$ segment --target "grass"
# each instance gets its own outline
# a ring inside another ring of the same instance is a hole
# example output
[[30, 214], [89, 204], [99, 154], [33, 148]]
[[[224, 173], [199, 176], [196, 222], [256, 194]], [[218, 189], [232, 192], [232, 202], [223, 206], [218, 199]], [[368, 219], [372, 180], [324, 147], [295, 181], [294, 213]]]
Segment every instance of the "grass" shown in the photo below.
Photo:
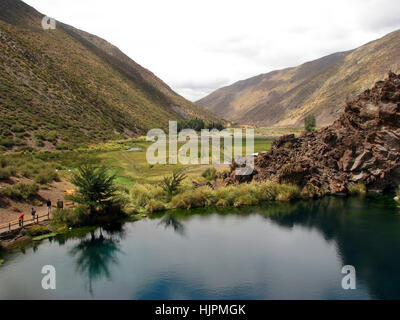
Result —
[[217, 171], [215, 168], [209, 168], [207, 169], [200, 175], [208, 181], [212, 181], [215, 180]]
[[1, 195], [16, 201], [25, 201], [32, 200], [36, 197], [38, 197], [39, 186], [36, 184], [28, 184], [21, 183], [8, 187], [7, 187], [1, 190]]
[[52, 233], [52, 230], [47, 227], [37, 225], [31, 227], [26, 230], [26, 234], [32, 238], [33, 238], [45, 235]]
[[[132, 140], [132, 144], [137, 147], [141, 148], [141, 151], [127, 152], [124, 150], [115, 150], [100, 152], [94, 155], [97, 160], [109, 163], [114, 169], [117, 174], [117, 182], [130, 186], [134, 183], [140, 183], [144, 184], [148, 183], [153, 184], [158, 182], [175, 170], [184, 170], [189, 177], [197, 177], [206, 169], [213, 166], [211, 165], [184, 165], [179, 163], [176, 165], [165, 165], [157, 164], [150, 167], [147, 161], [146, 156], [147, 149], [152, 143], [139, 139], [137, 140]], [[268, 151], [271, 148], [272, 139], [266, 138], [255, 139], [254, 152]], [[245, 155], [245, 147], [246, 143], [244, 139], [243, 143], [242, 154]], [[221, 143], [221, 155], [223, 152], [223, 143]], [[178, 148], [182, 145], [183, 144], [179, 144]], [[169, 146], [167, 144], [167, 151]]]
[[183, 186], [180, 193], [176, 194], [170, 201], [167, 195], [159, 186], [149, 185], [135, 185], [132, 190], [131, 197], [137, 212], [155, 212], [167, 209], [188, 209], [208, 207], [212, 206], [219, 207], [238, 207], [256, 205], [269, 201], [289, 201], [302, 198], [303, 196], [297, 186], [289, 185], [283, 185], [272, 182], [264, 182], [262, 183], [255, 182], [248, 184], [244, 184], [233, 186], [220, 187], [215, 190], [207, 186], [195, 188], [189, 184]]
[[304, 127], [259, 127], [255, 129], [255, 133], [256, 137], [273, 137], [279, 135], [283, 135], [294, 134], [298, 136], [305, 132], [305, 131]]
[[365, 185], [361, 183], [357, 184], [349, 184], [347, 187], [348, 192], [349, 194], [354, 196], [355, 195], [364, 195], [367, 193], [367, 189]]
[[41, 241], [45, 239], [51, 238], [57, 236], [57, 233], [52, 232], [50, 233], [35, 237], [32, 238], [33, 241]]
[[38, 158], [33, 155], [27, 155], [19, 154], [21, 155], [16, 155], [0, 156], [0, 181], [6, 181], [13, 177], [21, 176], [30, 179], [34, 180], [37, 184], [46, 184], [50, 183], [54, 181], [59, 181], [59, 176], [56, 170], [57, 165], [51, 162], [44, 161]]
[[[195, 189], [192, 184], [192, 180], [211, 181], [216, 178], [216, 170], [213, 165], [149, 165], [146, 159], [146, 152], [151, 143], [142, 138], [135, 138], [98, 143], [87, 147], [71, 150], [45, 150], [31, 153], [21, 152], [0, 157], [0, 168], [15, 168], [17, 174], [33, 180], [34, 184], [18, 184], [2, 190], [4, 196], [20, 201], [30, 200], [37, 196], [40, 184], [47, 184], [62, 178], [69, 179], [71, 172], [84, 163], [106, 163], [111, 165], [111, 174], [116, 174], [116, 183], [127, 190], [130, 195], [130, 209], [134, 212], [157, 212], [173, 208], [190, 208], [208, 206], [218, 206], [225, 207], [257, 204], [263, 201], [289, 201], [300, 196], [298, 188], [288, 185], [280, 186], [272, 183], [222, 187], [216, 190], [204, 188]], [[55, 223], [73, 226], [78, 226], [84, 224], [86, 212], [83, 208], [79, 208], [78, 213], [67, 210], [61, 212], [55, 211], [54, 216]], [[159, 184], [175, 170], [182, 170], [187, 177], [183, 184], [171, 198]], [[254, 152], [266, 151], [270, 148], [273, 138], [256, 138]], [[243, 139], [242, 155], [246, 154], [246, 140]], [[141, 150], [130, 152], [126, 151], [134, 146]], [[221, 141], [220, 152], [223, 153], [223, 141]], [[38, 136], [43, 137], [42, 132]]]
[[0, 181], [6, 181], [10, 179], [10, 178], [16, 174], [15, 169], [9, 168], [0, 168]]
[[79, 206], [75, 210], [71, 209], [63, 209], [65, 210], [58, 209], [54, 210], [52, 214], [52, 223], [56, 225], [65, 225], [69, 227], [78, 227], [85, 226], [87, 221], [88, 221], [89, 212], [84, 208]]

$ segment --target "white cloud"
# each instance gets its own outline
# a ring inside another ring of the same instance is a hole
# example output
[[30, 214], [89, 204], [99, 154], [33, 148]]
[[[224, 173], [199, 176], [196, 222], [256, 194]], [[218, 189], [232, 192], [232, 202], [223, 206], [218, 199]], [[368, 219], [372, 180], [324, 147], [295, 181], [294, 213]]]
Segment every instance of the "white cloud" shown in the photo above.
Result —
[[117, 46], [134, 60], [155, 73], [179, 93], [192, 100], [196, 100], [218, 88], [249, 77], [281, 68], [293, 66], [334, 52], [352, 49], [385, 35], [389, 32], [400, 28], [400, 7], [397, 0], [336, 0], [322, 1], [318, 0], [292, 1], [287, 0], [273, 1], [204, 0], [200, 2], [185, 0], [110, 1], [102, 0], [68, 1], [62, 0], [26, 0], [26, 2], [40, 11], [61, 21], [101, 37]]

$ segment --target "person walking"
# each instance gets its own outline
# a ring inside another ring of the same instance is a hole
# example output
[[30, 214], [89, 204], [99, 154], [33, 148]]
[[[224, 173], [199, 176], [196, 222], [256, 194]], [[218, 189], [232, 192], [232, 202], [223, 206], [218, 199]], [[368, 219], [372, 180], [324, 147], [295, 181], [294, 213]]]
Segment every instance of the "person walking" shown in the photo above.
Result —
[[19, 227], [22, 227], [23, 226], [24, 214], [21, 214], [18, 219], [19, 225]]
[[31, 210], [32, 220], [33, 222], [35, 219], [36, 211], [33, 207]]
[[50, 215], [51, 211], [51, 207], [52, 203], [50, 199], [48, 199], [47, 202], [48, 215]]
[[64, 208], [64, 204], [62, 200], [58, 199], [57, 202], [57, 208], [62, 210]]

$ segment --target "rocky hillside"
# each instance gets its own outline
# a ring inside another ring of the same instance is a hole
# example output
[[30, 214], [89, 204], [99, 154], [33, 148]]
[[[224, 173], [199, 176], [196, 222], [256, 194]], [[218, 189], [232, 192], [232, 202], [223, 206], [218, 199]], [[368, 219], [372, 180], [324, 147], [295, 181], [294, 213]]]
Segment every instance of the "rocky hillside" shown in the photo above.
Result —
[[330, 124], [339, 117], [345, 106], [344, 101], [348, 98], [354, 97], [373, 85], [377, 81], [384, 78], [388, 71], [400, 72], [400, 31], [396, 31], [380, 39], [367, 44], [355, 50], [330, 55], [321, 59], [306, 63], [298, 67], [263, 74], [247, 80], [240, 81], [232, 85], [218, 90], [197, 102], [199, 104], [230, 121], [261, 126], [270, 126], [274, 125], [285, 126], [301, 126], [305, 117], [313, 112], [317, 118], [317, 125], [322, 126]]
[[169, 120], [178, 120], [188, 118], [200, 118], [209, 121], [218, 121], [217, 117], [210, 112], [190, 102], [177, 94], [161, 80], [152, 73], [136, 63], [107, 41], [59, 22], [54, 30], [43, 30], [41, 22], [44, 15], [19, 0], [0, 0], [0, 149], [35, 149], [70, 148], [82, 143], [101, 141], [144, 134], [151, 128], [167, 128]]
[[[253, 179], [259, 181], [270, 180], [279, 182], [296, 184], [314, 192], [318, 195], [346, 192], [351, 184], [364, 184], [369, 190], [394, 191], [400, 184], [400, 75], [390, 73], [388, 78], [384, 81], [377, 82], [373, 88], [364, 92], [354, 99], [347, 102], [343, 115], [331, 125], [321, 130], [305, 134], [298, 138], [293, 135], [285, 136], [275, 141], [270, 151], [259, 155], [255, 160], [255, 168], [254, 175], [245, 179]], [[242, 177], [236, 177], [233, 170], [227, 180], [229, 182], [241, 182]]]

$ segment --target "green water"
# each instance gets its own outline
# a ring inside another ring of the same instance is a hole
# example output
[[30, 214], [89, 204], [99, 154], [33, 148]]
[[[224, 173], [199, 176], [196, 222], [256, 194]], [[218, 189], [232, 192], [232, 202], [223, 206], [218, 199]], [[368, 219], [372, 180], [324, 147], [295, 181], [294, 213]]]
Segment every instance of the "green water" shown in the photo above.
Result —
[[[0, 299], [400, 299], [400, 211], [390, 196], [369, 196], [364, 198], [343, 198], [331, 197], [320, 200], [285, 204], [276, 204], [253, 208], [220, 210], [214, 209], [185, 211], [164, 215], [159, 215], [137, 222], [100, 229], [93, 232], [82, 232], [43, 241], [38, 245], [9, 254], [0, 268]], [[56, 270], [56, 290], [44, 290], [41, 285], [42, 277], [41, 270], [44, 265], [53, 265]], [[341, 271], [344, 265], [353, 265], [356, 271], [356, 290], [343, 290], [341, 283], [344, 276]]]

